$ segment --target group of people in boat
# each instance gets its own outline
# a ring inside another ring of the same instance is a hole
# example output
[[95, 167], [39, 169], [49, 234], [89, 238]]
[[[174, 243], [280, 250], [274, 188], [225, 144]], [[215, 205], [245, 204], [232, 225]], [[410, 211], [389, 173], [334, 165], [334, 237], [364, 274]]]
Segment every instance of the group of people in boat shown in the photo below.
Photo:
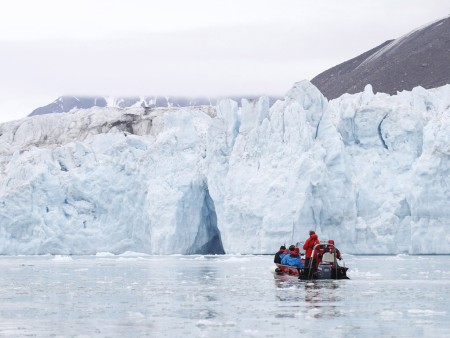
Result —
[[[336, 253], [336, 258], [340, 260], [342, 259], [341, 254], [334, 246], [334, 240], [328, 240], [327, 246], [325, 248], [321, 248], [318, 236], [313, 230], [309, 230], [309, 238], [304, 242], [303, 249], [305, 252], [304, 262], [301, 257], [300, 249], [294, 245], [290, 245], [287, 250], [284, 245], [280, 247], [279, 251], [275, 254], [274, 261], [277, 264], [286, 265], [301, 268], [312, 266], [314, 270], [320, 262], [323, 255], [327, 252]], [[316, 245], [320, 245], [314, 250], [313, 250]]]

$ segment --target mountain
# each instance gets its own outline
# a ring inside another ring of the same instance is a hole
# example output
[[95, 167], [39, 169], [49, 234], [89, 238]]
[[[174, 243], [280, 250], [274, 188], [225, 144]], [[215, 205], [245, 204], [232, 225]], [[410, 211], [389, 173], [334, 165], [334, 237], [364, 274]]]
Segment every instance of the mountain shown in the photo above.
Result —
[[[216, 104], [222, 98], [197, 97], [199, 98], [175, 97], [149, 96], [143, 97], [129, 97], [79, 96], [61, 96], [50, 104], [36, 109], [27, 116], [33, 116], [54, 113], [62, 113], [71, 111], [73, 109], [86, 109], [96, 107], [125, 108], [136, 107], [148, 107], [152, 108], [171, 107], [185, 107], [205, 105], [211, 106]], [[231, 99], [239, 102], [245, 97], [232, 96]], [[259, 96], [247, 96], [244, 98], [252, 100], [257, 99]], [[270, 97], [271, 104], [276, 101], [279, 97]]]
[[403, 90], [410, 90], [415, 87], [434, 88], [450, 83], [450, 16], [415, 30], [397, 39], [387, 41], [371, 50], [321, 73], [310, 81], [330, 100], [336, 98], [345, 93], [355, 93], [363, 91], [366, 84], [371, 84], [374, 92], [381, 92], [393, 94]]
[[393, 95], [374, 93], [369, 85], [362, 93], [344, 95], [330, 102], [307, 80], [298, 83], [280, 100], [271, 106], [267, 97], [251, 101], [243, 100], [241, 108], [234, 100], [222, 100], [215, 106], [156, 108], [152, 109], [96, 107], [76, 110], [66, 114], [46, 114], [0, 124], [0, 254], [94, 254], [100, 252], [120, 253], [134, 251], [152, 254], [274, 253], [282, 243], [290, 244], [307, 239], [309, 229], [315, 230], [320, 239], [334, 239], [342, 252], [364, 254], [450, 254], [450, 85], [430, 90], [419, 87]]

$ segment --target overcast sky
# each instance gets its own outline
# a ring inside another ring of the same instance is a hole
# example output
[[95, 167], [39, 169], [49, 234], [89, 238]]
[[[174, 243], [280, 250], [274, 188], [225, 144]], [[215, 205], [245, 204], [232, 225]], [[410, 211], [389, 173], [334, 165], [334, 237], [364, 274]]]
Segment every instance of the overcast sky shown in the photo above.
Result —
[[309, 79], [329, 68], [356, 56], [390, 39], [397, 38], [420, 26], [450, 15], [450, 2], [446, 0], [275, 0], [154, 0], [4, 0], [0, 4], [0, 122], [24, 117], [37, 107], [45, 105], [63, 95], [175, 95], [179, 96], [268, 95], [282, 95], [298, 80]]

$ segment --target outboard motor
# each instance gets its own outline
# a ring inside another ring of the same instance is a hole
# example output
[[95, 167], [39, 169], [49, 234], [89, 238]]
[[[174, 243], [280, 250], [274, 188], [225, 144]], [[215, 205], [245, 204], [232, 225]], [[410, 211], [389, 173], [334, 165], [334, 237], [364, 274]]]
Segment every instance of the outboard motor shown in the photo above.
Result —
[[320, 279], [331, 279], [332, 277], [332, 265], [328, 263], [321, 263], [318, 265], [317, 272], [317, 278]]

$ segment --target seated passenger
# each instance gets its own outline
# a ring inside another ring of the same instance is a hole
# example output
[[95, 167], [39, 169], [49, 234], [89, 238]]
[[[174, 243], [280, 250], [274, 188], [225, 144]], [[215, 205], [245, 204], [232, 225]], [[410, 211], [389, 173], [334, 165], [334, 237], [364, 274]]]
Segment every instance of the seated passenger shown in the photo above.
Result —
[[327, 247], [325, 248], [324, 253], [328, 253], [327, 252], [334, 254], [332, 253], [336, 252], [336, 258], [340, 260], [342, 260], [342, 258], [339, 250], [334, 247], [334, 240], [329, 240], [328, 243]]
[[288, 250], [285, 251], [285, 254], [289, 254], [295, 250], [295, 246], [294, 245], [290, 245]]
[[282, 265], [293, 266], [300, 268], [302, 268], [305, 266], [304, 265], [301, 261], [301, 259], [299, 253], [299, 248], [295, 248], [291, 253], [284, 256], [282, 260]]
[[281, 261], [283, 257], [285, 254], [286, 247], [283, 245], [282, 245], [279, 250], [275, 255], [274, 259], [274, 263], [281, 264]]

